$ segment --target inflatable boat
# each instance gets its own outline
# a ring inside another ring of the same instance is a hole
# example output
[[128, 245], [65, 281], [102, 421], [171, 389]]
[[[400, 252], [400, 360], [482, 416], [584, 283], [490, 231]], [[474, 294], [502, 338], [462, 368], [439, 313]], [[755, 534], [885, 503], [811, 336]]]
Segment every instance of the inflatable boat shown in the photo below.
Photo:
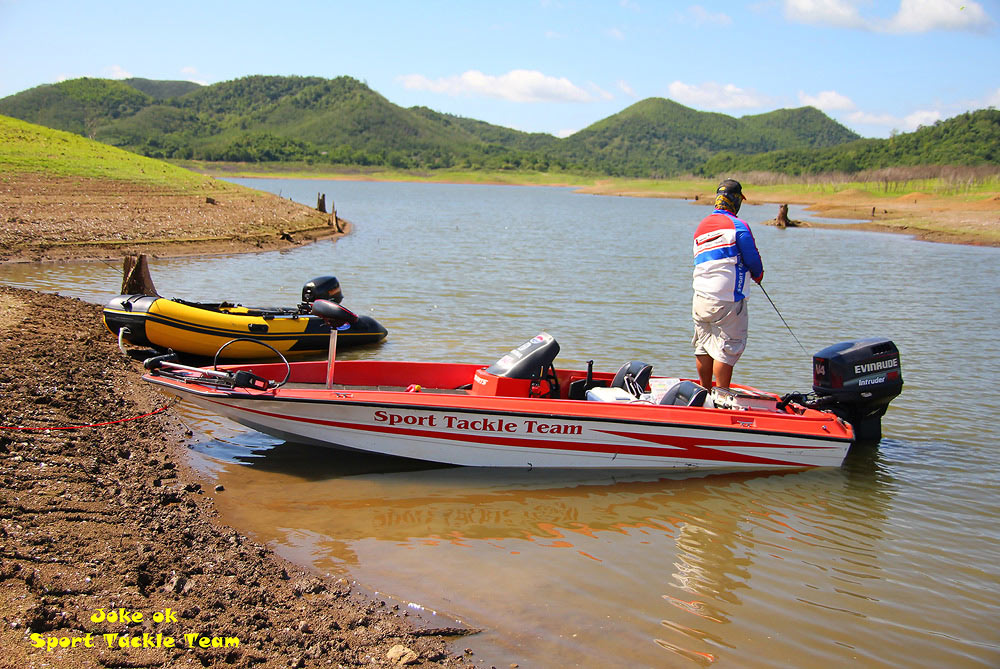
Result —
[[[328, 350], [331, 327], [321, 318], [311, 314], [312, 303], [319, 298], [339, 304], [343, 295], [336, 277], [318, 277], [305, 284], [302, 290], [302, 303], [295, 307], [248, 307], [227, 302], [203, 303], [145, 295], [120, 295], [110, 300], [103, 310], [103, 319], [108, 330], [123, 340], [138, 346], [150, 346], [194, 356], [213, 357], [228, 341], [237, 340], [222, 350], [219, 357], [231, 360], [250, 360], [274, 358], [273, 352], [249, 339], [265, 343], [285, 356], [300, 357], [321, 354]], [[372, 317], [360, 315], [354, 323], [344, 325], [338, 333], [339, 346], [346, 347], [381, 342], [387, 335], [387, 330]]]
[[[635, 469], [760, 469], [841, 465], [851, 445], [858, 441], [879, 441], [882, 415], [903, 387], [898, 350], [887, 338], [844, 342], [824, 349], [813, 357], [814, 384], [812, 393], [780, 396], [743, 385], [707, 389], [691, 380], [653, 376], [651, 365], [630, 360], [616, 372], [556, 369], [557, 342], [543, 332], [490, 365], [369, 360], [296, 362], [188, 367], [166, 356], [147, 360], [144, 379], [171, 393], [258, 431], [289, 441], [458, 465], [493, 467]], [[337, 313], [330, 303], [317, 303], [329, 315]]]

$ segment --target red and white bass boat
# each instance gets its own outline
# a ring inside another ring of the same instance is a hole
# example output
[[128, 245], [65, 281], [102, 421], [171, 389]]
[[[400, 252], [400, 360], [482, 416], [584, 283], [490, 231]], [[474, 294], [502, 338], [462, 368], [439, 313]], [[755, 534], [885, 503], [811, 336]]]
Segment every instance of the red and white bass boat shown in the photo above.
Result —
[[[780, 396], [745, 386], [708, 390], [693, 381], [652, 376], [650, 366], [636, 360], [625, 364], [617, 373], [558, 369], [554, 363], [560, 345], [543, 332], [490, 365], [367, 360], [357, 361], [319, 361], [239, 364], [198, 368], [181, 365], [164, 356], [147, 360], [144, 379], [171, 393], [258, 431], [289, 441], [459, 465], [494, 467], [754, 469], [840, 465], [855, 440], [879, 440], [882, 416], [902, 385], [898, 350], [888, 339], [867, 339], [830, 346], [814, 356], [814, 384], [812, 393]], [[335, 326], [350, 321], [351, 311], [320, 299], [313, 309]]]

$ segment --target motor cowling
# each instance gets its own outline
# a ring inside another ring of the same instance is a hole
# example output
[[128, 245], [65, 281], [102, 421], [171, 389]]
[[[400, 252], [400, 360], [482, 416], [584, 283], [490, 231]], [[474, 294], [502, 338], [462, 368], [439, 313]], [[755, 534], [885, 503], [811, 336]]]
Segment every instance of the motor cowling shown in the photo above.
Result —
[[342, 291], [338, 280], [332, 276], [324, 276], [315, 278], [303, 285], [302, 292], [302, 302], [306, 304], [311, 304], [317, 300], [327, 300], [338, 304], [342, 301], [343, 297]]
[[813, 358], [813, 391], [820, 403], [854, 426], [856, 442], [877, 442], [881, 437], [881, 419], [893, 399], [900, 394], [903, 385], [899, 352], [893, 341], [883, 338], [871, 338], [834, 344], [816, 353]]

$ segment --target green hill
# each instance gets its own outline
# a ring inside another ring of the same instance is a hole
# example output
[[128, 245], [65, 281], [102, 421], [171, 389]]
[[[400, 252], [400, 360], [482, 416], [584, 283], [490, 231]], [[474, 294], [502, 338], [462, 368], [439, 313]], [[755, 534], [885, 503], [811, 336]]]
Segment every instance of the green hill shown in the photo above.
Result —
[[82, 78], [49, 85], [43, 85], [0, 100], [0, 113], [31, 122], [93, 138], [96, 130], [120, 118], [128, 118], [153, 102], [152, 97], [120, 81], [88, 78]]
[[163, 100], [180, 96], [198, 89], [202, 85], [188, 81], [174, 81], [152, 80], [141, 78], [130, 78], [122, 81], [125, 83], [157, 100]]
[[666, 99], [650, 97], [567, 138], [564, 150], [568, 158], [590, 168], [622, 176], [666, 176], [693, 171], [717, 152], [726, 151], [742, 154], [754, 154], [773, 150], [833, 145], [859, 139], [857, 135], [810, 107], [792, 110], [780, 110], [761, 115], [736, 118], [717, 113], [700, 112]]
[[939, 132], [917, 132], [887, 140], [865, 140], [812, 107], [785, 109], [740, 118], [694, 110], [667, 99], [647, 98], [562, 140], [544, 133], [528, 133], [418, 107], [402, 108], [353, 78], [290, 77], [257, 75], [207, 86], [177, 81], [80, 79], [41, 86], [0, 100], [0, 114], [79, 134], [150, 157], [180, 160], [255, 162], [296, 162], [431, 169], [444, 168], [589, 172], [601, 175], [660, 178], [690, 173], [712, 176], [726, 172], [756, 169], [788, 173], [864, 170], [874, 166], [934, 164], [997, 164], [995, 122], [992, 116], [944, 125]]
[[0, 178], [5, 179], [24, 173], [68, 177], [95, 178], [122, 181], [171, 190], [194, 189], [216, 183], [213, 179], [167, 163], [103, 144], [69, 132], [57, 130], [0, 115]]
[[707, 161], [700, 169], [700, 174], [709, 175], [739, 171], [769, 171], [794, 175], [839, 172], [850, 173], [894, 167], [932, 166], [975, 166], [1000, 164], [1000, 112], [994, 108], [965, 113], [906, 134], [900, 134], [885, 140], [865, 139], [827, 148], [782, 150], [756, 155], [718, 154]]

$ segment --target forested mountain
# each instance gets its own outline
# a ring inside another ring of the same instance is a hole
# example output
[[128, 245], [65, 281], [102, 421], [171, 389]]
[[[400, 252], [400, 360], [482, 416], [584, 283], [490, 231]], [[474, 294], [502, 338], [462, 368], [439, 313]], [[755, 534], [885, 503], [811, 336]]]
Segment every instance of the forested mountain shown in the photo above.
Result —
[[199, 89], [202, 85], [188, 81], [176, 81], [154, 80], [139, 78], [130, 78], [122, 81], [157, 100], [163, 100], [180, 96], [195, 90]]
[[717, 113], [700, 112], [666, 99], [650, 97], [567, 138], [562, 150], [570, 160], [593, 170], [626, 176], [666, 176], [694, 171], [712, 156], [721, 151], [743, 154], [755, 154], [774, 150], [830, 146], [855, 140], [860, 137], [811, 107], [789, 110], [780, 110], [761, 115], [736, 118]]
[[769, 171], [795, 175], [834, 172], [852, 173], [898, 166], [949, 165], [975, 166], [1000, 164], [1000, 111], [992, 108], [965, 113], [906, 134], [899, 134], [885, 140], [864, 139], [833, 147], [816, 150], [782, 150], [756, 155], [738, 155], [734, 153], [720, 153], [708, 160], [701, 168], [700, 172], [707, 175], [735, 171]]
[[782, 172], [852, 171], [888, 165], [997, 163], [998, 111], [984, 110], [887, 140], [864, 140], [814, 108], [784, 109], [740, 119], [717, 113], [700, 112], [663, 98], [645, 99], [562, 140], [544, 133], [528, 133], [418, 107], [402, 109], [354, 78], [251, 76], [207, 86], [179, 81], [80, 79], [40, 86], [0, 100], [0, 113], [54, 128], [66, 130], [152, 157], [217, 161], [275, 161], [427, 168], [566, 170], [639, 177], [666, 177], [690, 172], [710, 176], [736, 170], [759, 169]]

